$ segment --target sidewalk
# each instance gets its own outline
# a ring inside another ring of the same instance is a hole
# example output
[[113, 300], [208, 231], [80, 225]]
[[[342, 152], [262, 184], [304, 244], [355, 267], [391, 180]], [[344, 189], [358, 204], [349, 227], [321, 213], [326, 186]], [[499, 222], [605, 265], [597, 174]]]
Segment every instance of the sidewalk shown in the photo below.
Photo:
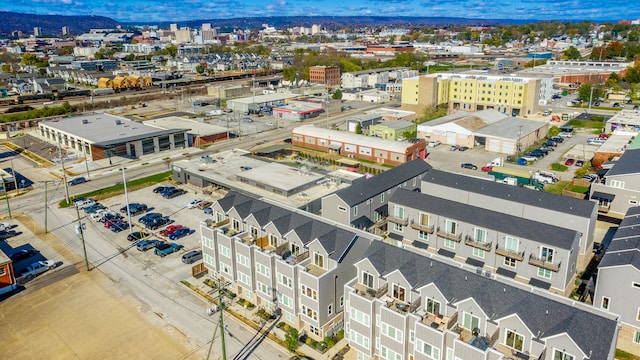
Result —
[[[284, 343], [286, 332], [276, 326], [279, 319], [264, 322], [258, 314], [259, 307], [257, 306], [251, 309], [245, 307], [238, 303], [237, 298], [232, 299], [225, 297], [226, 302], [224, 307], [227, 315], [230, 315], [255, 330], [262, 329], [267, 329], [260, 331], [267, 336], [265, 337], [270, 341], [279, 346], [286, 347]], [[348, 346], [348, 340], [345, 337], [323, 353], [308, 345], [304, 344], [299, 345], [296, 354], [305, 355], [317, 360], [322, 359], [343, 359], [338, 353], [346, 351], [345, 347]], [[196, 295], [200, 297], [207, 302], [212, 302], [214, 298], [210, 294], [214, 289], [204, 283], [206, 276], [199, 278], [190, 277], [183, 280], [183, 284], [191, 290]]]

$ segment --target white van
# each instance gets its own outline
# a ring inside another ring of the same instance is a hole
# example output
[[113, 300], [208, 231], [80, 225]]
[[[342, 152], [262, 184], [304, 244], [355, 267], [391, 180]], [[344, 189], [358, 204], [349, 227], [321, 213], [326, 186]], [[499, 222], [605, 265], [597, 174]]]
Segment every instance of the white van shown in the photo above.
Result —
[[76, 206], [80, 209], [91, 206], [96, 204], [96, 202], [92, 199], [87, 199], [76, 203]]

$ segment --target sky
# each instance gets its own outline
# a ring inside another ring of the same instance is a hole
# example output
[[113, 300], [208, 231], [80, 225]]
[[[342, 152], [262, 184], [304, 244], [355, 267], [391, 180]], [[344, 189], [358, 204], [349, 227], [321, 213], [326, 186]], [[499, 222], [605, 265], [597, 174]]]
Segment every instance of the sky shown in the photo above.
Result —
[[635, 0], [496, 0], [489, 1], [481, 0], [299, 0], [144, 0], [137, 1], [131, 0], [5, 0], [0, 3], [0, 11], [9, 11], [25, 13], [66, 15], [99, 15], [109, 17], [120, 22], [137, 22], [141, 23], [246, 17], [291, 16], [403, 16], [458, 17], [477, 19], [555, 20], [614, 20], [623, 19], [634, 20], [640, 18], [640, 7]]

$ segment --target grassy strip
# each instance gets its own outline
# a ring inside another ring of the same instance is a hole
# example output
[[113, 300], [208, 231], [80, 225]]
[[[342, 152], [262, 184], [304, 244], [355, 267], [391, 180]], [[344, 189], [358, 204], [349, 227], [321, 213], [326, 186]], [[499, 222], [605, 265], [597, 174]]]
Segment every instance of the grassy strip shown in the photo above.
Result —
[[43, 158], [10, 142], [3, 142], [2, 145], [12, 150], [17, 152], [26, 157], [38, 163], [42, 167], [47, 167], [55, 165], [50, 161]]
[[615, 358], [615, 359], [622, 360], [640, 360], [640, 357], [636, 356], [619, 349], [616, 349]]
[[[161, 173], [138, 179], [130, 181], [127, 181], [127, 190], [132, 191], [165, 181], [170, 179], [173, 171], [167, 171]], [[80, 197], [90, 197], [97, 201], [125, 193], [123, 184], [116, 184], [109, 187], [88, 192], [71, 197], [71, 200]], [[59, 201], [59, 207], [62, 208], [70, 207], [72, 203], [67, 204], [66, 200]]]
[[558, 181], [558, 182], [554, 184], [550, 184], [545, 186], [544, 191], [547, 192], [555, 194], [562, 194], [562, 190], [569, 184], [569, 181]]
[[551, 165], [551, 169], [555, 171], [560, 171], [562, 172], [567, 171], [568, 167], [565, 165], [558, 163], [552, 163]]

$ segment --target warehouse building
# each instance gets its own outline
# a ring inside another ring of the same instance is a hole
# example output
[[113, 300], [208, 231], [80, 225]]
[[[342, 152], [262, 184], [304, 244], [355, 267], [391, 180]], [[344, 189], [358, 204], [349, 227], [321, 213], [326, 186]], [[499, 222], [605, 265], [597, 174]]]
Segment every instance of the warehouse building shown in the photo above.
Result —
[[197, 147], [212, 144], [216, 142], [227, 140], [229, 137], [229, 129], [225, 127], [215, 125], [174, 116], [159, 118], [146, 121], [143, 123], [150, 126], [168, 130], [175, 129], [190, 129], [187, 135], [187, 143], [189, 147]]
[[165, 129], [149, 126], [118, 116], [103, 113], [99, 114], [77, 116], [68, 118], [43, 121], [38, 124], [38, 134], [47, 141], [83, 155], [92, 160], [97, 160], [119, 156], [134, 158], [144, 155], [187, 147], [186, 141], [188, 128]]

